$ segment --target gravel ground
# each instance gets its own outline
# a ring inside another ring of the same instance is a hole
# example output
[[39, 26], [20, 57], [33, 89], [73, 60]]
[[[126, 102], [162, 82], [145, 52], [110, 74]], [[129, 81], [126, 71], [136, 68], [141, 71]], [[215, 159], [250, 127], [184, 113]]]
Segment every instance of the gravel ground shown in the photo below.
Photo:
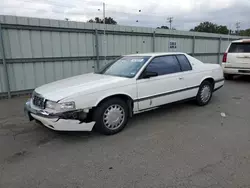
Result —
[[[130, 121], [128, 126], [119, 134], [112, 136], [104, 136], [94, 132], [90, 133], [82, 132], [55, 132], [33, 122], [28, 122], [23, 114], [23, 105], [27, 97], [16, 98], [9, 100], [0, 100], [0, 188], [58, 188], [71, 187], [76, 188], [85, 187], [89, 188], [96, 187], [114, 188], [121, 187], [184, 188], [188, 187], [197, 188], [217, 188], [221, 187], [230, 188], [245, 188], [250, 187], [250, 117], [249, 113], [250, 101], [250, 79], [242, 77], [232, 81], [228, 81], [223, 88], [215, 93], [210, 104], [204, 107], [198, 107], [191, 102], [165, 106], [159, 109], [137, 115]], [[221, 117], [221, 113], [225, 113], [225, 117]]]

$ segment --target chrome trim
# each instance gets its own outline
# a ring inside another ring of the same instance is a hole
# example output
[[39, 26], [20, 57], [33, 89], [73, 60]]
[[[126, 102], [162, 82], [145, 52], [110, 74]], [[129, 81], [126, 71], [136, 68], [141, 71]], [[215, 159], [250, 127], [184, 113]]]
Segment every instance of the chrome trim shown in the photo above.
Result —
[[[45, 109], [46, 101], [46, 99], [40, 94], [34, 91], [32, 94], [32, 101], [33, 105], [39, 108], [44, 109]], [[35, 104], [37, 103], [36, 100], [42, 100], [37, 102], [41, 103], [40, 102], [42, 103], [40, 104]], [[39, 98], [40, 99], [35, 99], [35, 98]]]
[[250, 68], [242, 67], [229, 67], [225, 66], [224, 68], [229, 69], [248, 69], [249, 71]]
[[48, 118], [54, 119], [56, 118], [60, 118], [60, 115], [62, 115], [62, 113], [52, 114], [54, 113], [49, 113], [44, 110], [37, 110], [33, 108], [31, 108], [31, 99], [29, 99], [25, 104], [24, 111], [27, 115], [28, 113], [28, 115], [31, 120], [34, 118], [30, 117], [30, 113], [43, 117]]
[[199, 85], [191, 87], [181, 89], [163, 93], [153, 95], [140, 98], [134, 100], [134, 102], [139, 102], [145, 100], [156, 98], [168, 95], [171, 95], [176, 93], [185, 91], [194, 89], [198, 89], [199, 87]]
[[224, 78], [220, 78], [222, 79], [215, 80], [215, 84], [216, 83], [224, 81]]
[[[34, 119], [31, 114], [33, 114], [42, 117], [50, 119], [53, 119], [57, 121], [60, 119], [64, 119], [77, 120], [78, 115], [78, 113], [83, 113], [88, 114], [82, 109], [80, 109], [74, 110], [61, 112], [55, 113], [50, 113], [43, 109], [40, 109], [38, 110], [31, 107], [31, 99], [29, 99], [25, 104], [24, 109], [24, 113], [25, 111], [26, 117], [27, 115], [30, 121], [34, 120]], [[86, 120], [84, 119], [78, 119], [80, 121]], [[87, 114], [86, 116], [85, 118], [87, 118]]]

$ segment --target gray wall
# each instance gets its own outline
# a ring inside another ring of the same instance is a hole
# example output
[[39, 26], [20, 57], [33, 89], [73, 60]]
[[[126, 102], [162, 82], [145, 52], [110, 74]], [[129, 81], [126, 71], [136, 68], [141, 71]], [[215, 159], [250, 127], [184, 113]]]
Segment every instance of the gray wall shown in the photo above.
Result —
[[[38, 86], [60, 79], [97, 70], [104, 65], [105, 47], [106, 45], [106, 63], [120, 55], [135, 53], [179, 51], [188, 53], [192, 55], [206, 63], [219, 63], [223, 53], [227, 47], [230, 41], [241, 37], [230, 36], [229, 40], [227, 35], [223, 35], [181, 31], [176, 31], [160, 29], [114, 25], [106, 25], [106, 43], [104, 43], [103, 24], [88, 23], [43, 19], [19, 17], [13, 16], [0, 16], [0, 22], [1, 28], [0, 33], [2, 37], [0, 43], [3, 50], [0, 51], [0, 95], [8, 95], [8, 85], [12, 95], [28, 91]], [[169, 49], [169, 41], [177, 41], [177, 49]], [[6, 67], [8, 76], [6, 80], [5, 76], [5, 66]]]

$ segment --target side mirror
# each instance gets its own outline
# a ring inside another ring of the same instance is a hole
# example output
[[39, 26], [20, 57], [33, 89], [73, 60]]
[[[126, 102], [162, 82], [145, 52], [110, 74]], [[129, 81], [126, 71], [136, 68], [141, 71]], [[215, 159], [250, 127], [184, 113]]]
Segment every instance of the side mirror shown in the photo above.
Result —
[[158, 73], [156, 72], [145, 71], [143, 75], [143, 78], [149, 78], [158, 76]]

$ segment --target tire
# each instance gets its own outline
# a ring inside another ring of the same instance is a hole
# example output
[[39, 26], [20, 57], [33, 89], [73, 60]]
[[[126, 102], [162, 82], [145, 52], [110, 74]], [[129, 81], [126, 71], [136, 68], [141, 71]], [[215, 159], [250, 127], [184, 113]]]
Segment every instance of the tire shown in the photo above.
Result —
[[93, 116], [94, 121], [96, 122], [95, 127], [97, 131], [103, 134], [108, 135], [112, 135], [117, 133], [121, 131], [127, 124], [129, 116], [129, 109], [127, 103], [122, 100], [118, 98], [111, 98], [101, 103], [95, 110]]
[[204, 80], [206, 81], [203, 81], [199, 88], [199, 90], [196, 97], [196, 102], [199, 106], [203, 106], [208, 104], [212, 97], [213, 91], [213, 86], [211, 82]]
[[234, 75], [230, 74], [224, 74], [224, 78], [227, 80], [232, 80]]

